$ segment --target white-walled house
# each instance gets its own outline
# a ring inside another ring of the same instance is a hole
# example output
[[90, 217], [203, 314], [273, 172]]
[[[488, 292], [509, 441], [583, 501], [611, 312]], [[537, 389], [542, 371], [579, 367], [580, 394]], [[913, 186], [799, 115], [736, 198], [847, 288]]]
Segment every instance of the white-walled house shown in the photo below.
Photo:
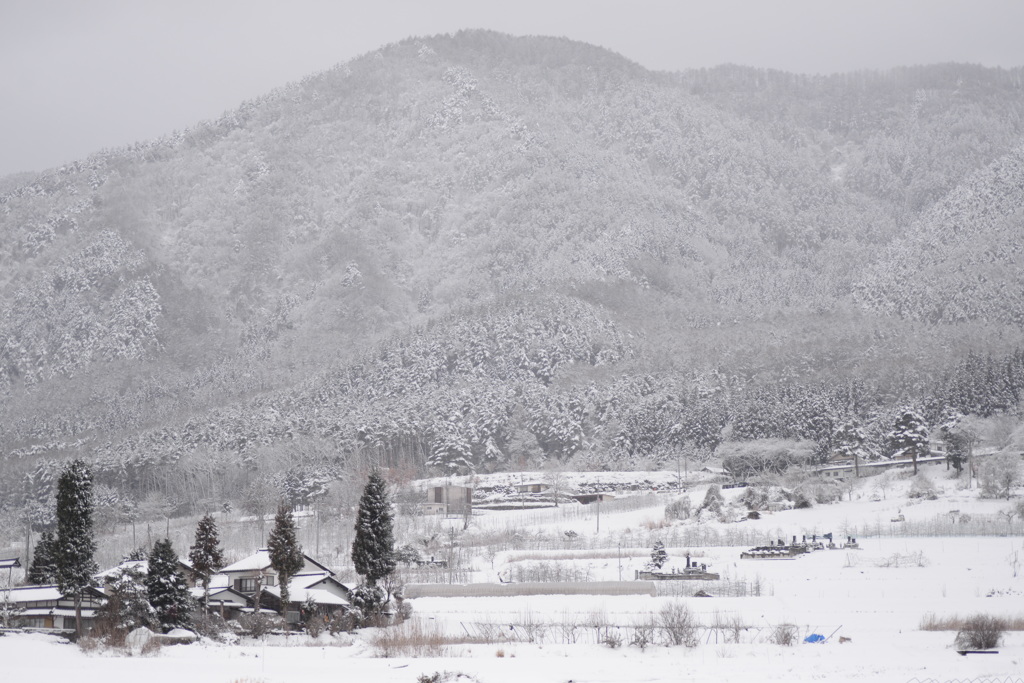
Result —
[[[227, 585], [215, 586], [211, 584], [209, 591], [209, 614], [217, 614], [226, 619], [233, 619], [250, 608], [252, 599]], [[204, 590], [201, 585], [190, 589], [191, 595], [201, 609], [204, 602]]]
[[260, 549], [254, 554], [222, 569], [213, 579], [212, 584], [228, 587], [254, 601], [258, 589], [261, 593], [261, 606], [269, 606], [284, 614], [288, 623], [298, 623], [300, 607], [309, 599], [326, 613], [347, 610], [349, 589], [334, 577], [334, 572], [305, 554], [303, 566], [291, 579], [289, 586], [289, 604], [286, 609], [282, 609], [280, 587], [277, 574], [272, 568], [268, 549]]

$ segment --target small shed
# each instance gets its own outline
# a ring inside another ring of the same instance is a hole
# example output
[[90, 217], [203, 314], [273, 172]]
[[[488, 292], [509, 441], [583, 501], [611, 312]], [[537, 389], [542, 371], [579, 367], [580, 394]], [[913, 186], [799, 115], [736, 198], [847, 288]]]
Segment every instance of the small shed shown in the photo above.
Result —
[[0, 571], [7, 570], [6, 584], [2, 584], [9, 588], [13, 582], [13, 570], [22, 567], [19, 556], [14, 558], [0, 559]]
[[0, 570], [8, 569], [9, 570], [16, 568], [21, 568], [20, 557], [13, 557], [15, 558], [0, 559]]
[[582, 494], [575, 494], [570, 497], [584, 505], [596, 502], [607, 502], [615, 499], [614, 494], [604, 493], [586, 493]]

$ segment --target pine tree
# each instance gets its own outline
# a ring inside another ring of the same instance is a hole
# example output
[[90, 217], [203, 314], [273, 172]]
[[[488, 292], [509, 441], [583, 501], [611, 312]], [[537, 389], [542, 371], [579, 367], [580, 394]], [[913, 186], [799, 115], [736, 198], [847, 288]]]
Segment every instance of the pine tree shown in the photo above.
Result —
[[195, 537], [195, 543], [190, 547], [189, 560], [196, 576], [201, 582], [204, 593], [204, 614], [208, 614], [209, 606], [209, 586], [212, 575], [224, 566], [223, 552], [220, 547], [218, 531], [213, 517], [208, 514], [198, 521]]
[[145, 586], [145, 575], [136, 565], [118, 570], [106, 579], [106, 591], [109, 600], [103, 610], [116, 627], [128, 632], [140, 627], [154, 628], [158, 626], [155, 612], [148, 599], [148, 593]]
[[122, 562], [144, 561], [148, 561], [149, 555], [149, 551], [143, 546], [130, 550], [122, 559]]
[[178, 564], [178, 558], [169, 539], [156, 541], [150, 554], [145, 582], [148, 599], [155, 611], [157, 619], [164, 630], [168, 631], [174, 628], [190, 626], [191, 620], [190, 614], [193, 608], [193, 602], [187, 584]]
[[99, 570], [94, 559], [96, 546], [93, 536], [93, 512], [92, 475], [82, 460], [73, 460], [66, 466], [59, 478], [56, 497], [57, 527], [55, 553], [56, 563], [56, 582], [62, 594], [73, 597], [75, 607], [76, 633], [81, 635], [81, 604], [83, 592], [94, 583], [93, 575]]
[[37, 543], [33, 553], [33, 557], [28, 574], [28, 582], [37, 585], [45, 585], [54, 583], [56, 579], [56, 540], [52, 531], [44, 531]]
[[698, 513], [704, 510], [708, 510], [717, 515], [721, 513], [724, 505], [724, 497], [719, 486], [715, 485], [710, 485], [706, 492], [705, 498], [698, 509]]
[[274, 527], [271, 532], [268, 539], [268, 549], [272, 568], [277, 572], [282, 604], [282, 611], [287, 618], [287, 607], [290, 601], [289, 585], [292, 577], [302, 569], [305, 561], [301, 547], [297, 542], [296, 526], [290, 509], [284, 505], [280, 505], [276, 514]]
[[384, 479], [378, 471], [372, 471], [360, 500], [355, 527], [356, 534], [352, 547], [352, 558], [357, 573], [364, 577], [367, 584], [374, 586], [377, 581], [391, 574], [397, 565], [394, 555], [393, 524], [393, 514]]
[[660, 569], [668, 560], [668, 555], [663, 542], [659, 540], [654, 543], [652, 550], [650, 562], [648, 564], [649, 567], [654, 570]]
[[435, 468], [447, 475], [457, 474], [461, 472], [471, 472], [475, 470], [472, 457], [472, 446], [463, 429], [461, 423], [453, 419], [439, 418], [438, 423], [432, 429], [433, 435], [430, 454], [427, 460], [427, 466]]

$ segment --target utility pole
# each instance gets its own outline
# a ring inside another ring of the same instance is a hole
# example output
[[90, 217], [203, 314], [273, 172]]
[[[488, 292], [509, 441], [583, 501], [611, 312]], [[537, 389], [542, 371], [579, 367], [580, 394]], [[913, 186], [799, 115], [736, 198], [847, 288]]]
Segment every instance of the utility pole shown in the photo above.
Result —
[[[9, 560], [2, 561], [7, 565], [8, 571], [8, 579], [2, 591], [2, 600], [0, 600], [0, 616], [2, 616], [0, 623], [4, 628], [9, 628], [12, 610], [10, 603], [10, 591], [13, 584], [13, 568], [21, 568], [20, 560], [16, 557]], [[28, 561], [26, 564], [26, 572], [27, 574]]]
[[25, 555], [26, 563], [24, 569], [24, 576], [26, 583], [28, 579], [28, 572], [32, 562], [31, 547], [32, 516], [30, 511], [26, 513], [26, 525], [25, 548]]
[[680, 491], [682, 489], [681, 466], [680, 467], [681, 453], [681, 449], [677, 448], [676, 452], [677, 466], [677, 487]]

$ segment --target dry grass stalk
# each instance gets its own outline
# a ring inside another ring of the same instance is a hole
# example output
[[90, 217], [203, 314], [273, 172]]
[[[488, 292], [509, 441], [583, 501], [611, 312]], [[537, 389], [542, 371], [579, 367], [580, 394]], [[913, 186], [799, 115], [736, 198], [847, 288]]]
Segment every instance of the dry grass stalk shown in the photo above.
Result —
[[446, 634], [440, 625], [416, 619], [412, 619], [399, 626], [381, 628], [368, 640], [374, 648], [377, 656], [385, 658], [398, 657], [440, 657], [446, 655], [448, 647], [460, 644], [494, 642], [485, 640], [479, 637], [472, 638], [465, 635], [454, 635]]
[[[952, 615], [940, 617], [933, 613], [927, 613], [922, 618], [919, 628], [924, 631], [960, 631], [969, 625], [970, 621], [979, 615], [966, 617], [958, 615]], [[1014, 617], [997, 617], [999, 621], [1005, 631], [1024, 631], [1024, 615]]]

